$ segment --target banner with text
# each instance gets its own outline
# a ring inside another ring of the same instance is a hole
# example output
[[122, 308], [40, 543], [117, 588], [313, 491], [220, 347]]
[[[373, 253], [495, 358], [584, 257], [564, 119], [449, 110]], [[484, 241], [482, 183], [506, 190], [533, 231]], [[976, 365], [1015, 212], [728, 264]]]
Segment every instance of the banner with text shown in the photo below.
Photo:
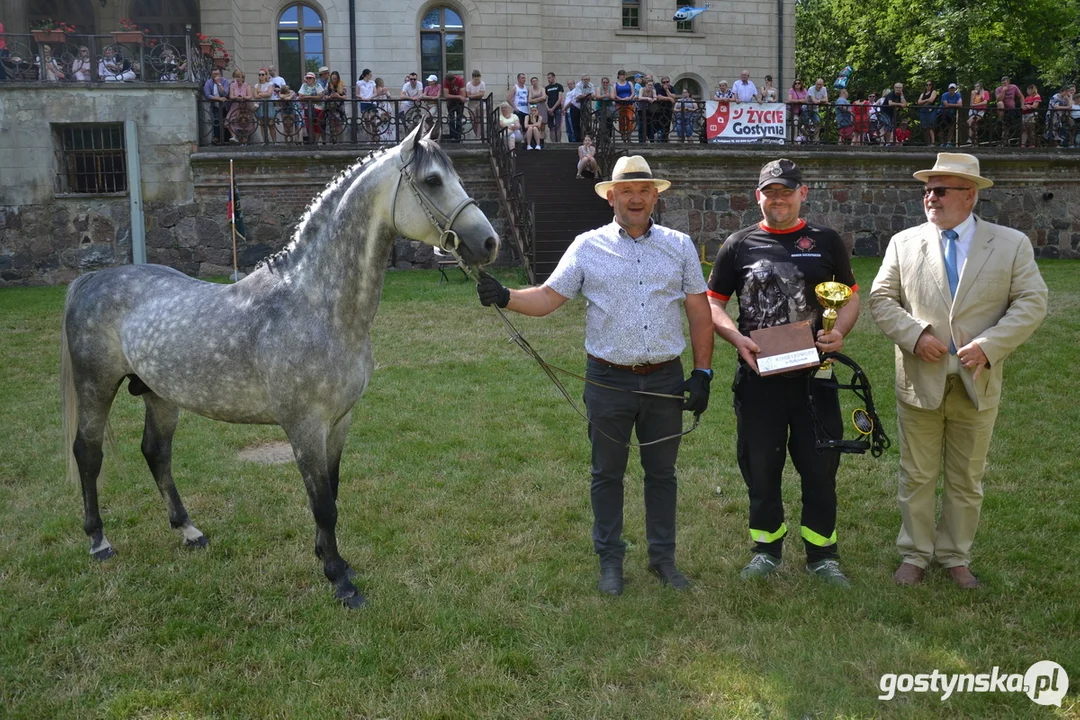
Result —
[[739, 142], [758, 142], [785, 143], [785, 133], [786, 108], [784, 103], [725, 103], [710, 101], [705, 104], [707, 109], [706, 134], [708, 142], [726, 143]]

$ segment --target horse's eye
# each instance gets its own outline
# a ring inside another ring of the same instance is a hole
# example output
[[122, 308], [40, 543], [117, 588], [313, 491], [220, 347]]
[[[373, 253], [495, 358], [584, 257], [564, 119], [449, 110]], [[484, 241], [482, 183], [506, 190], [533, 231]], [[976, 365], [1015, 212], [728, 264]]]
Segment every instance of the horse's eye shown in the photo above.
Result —
[[426, 177], [424, 181], [427, 186], [431, 187], [440, 187], [442, 184], [442, 180], [440, 176], [433, 174]]

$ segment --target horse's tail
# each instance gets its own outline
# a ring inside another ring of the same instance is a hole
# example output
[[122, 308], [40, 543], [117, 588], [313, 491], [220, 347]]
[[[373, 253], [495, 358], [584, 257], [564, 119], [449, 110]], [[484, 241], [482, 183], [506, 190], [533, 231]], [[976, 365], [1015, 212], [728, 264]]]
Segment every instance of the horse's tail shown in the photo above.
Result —
[[69, 481], [79, 483], [79, 474], [73, 451], [78, 425], [78, 407], [74, 381], [72, 362], [68, 341], [67, 322], [72, 297], [77, 287], [86, 276], [80, 276], [70, 285], [65, 299], [61, 329], [61, 394], [62, 400], [63, 452], [67, 462], [67, 473]]

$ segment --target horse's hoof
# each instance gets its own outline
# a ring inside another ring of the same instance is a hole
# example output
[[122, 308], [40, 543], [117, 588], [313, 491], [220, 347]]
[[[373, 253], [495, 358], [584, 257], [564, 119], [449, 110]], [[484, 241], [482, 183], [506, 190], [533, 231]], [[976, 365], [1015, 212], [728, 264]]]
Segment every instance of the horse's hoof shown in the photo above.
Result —
[[184, 547], [188, 549], [195, 550], [205, 549], [209, 544], [208, 539], [204, 535], [192, 540], [185, 539], [183, 543]]
[[344, 606], [350, 609], [357, 609], [362, 607], [366, 604], [366, 600], [359, 592], [355, 592], [351, 595], [343, 597], [339, 594], [338, 598]]
[[110, 546], [90, 554], [98, 561], [103, 561], [107, 560], [112, 557], [116, 554], [113, 548]]
[[340, 579], [335, 585], [335, 597], [343, 604], [347, 607], [353, 609], [361, 607], [366, 603], [365, 599], [355, 586], [347, 579]]

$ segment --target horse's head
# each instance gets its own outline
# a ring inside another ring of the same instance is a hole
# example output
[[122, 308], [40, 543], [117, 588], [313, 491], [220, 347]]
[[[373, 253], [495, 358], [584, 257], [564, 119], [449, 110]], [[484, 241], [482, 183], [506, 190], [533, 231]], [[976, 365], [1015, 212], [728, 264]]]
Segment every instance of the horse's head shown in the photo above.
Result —
[[406, 137], [398, 148], [400, 177], [392, 206], [393, 224], [401, 235], [455, 252], [466, 264], [476, 267], [494, 261], [498, 249], [499, 239], [487, 218], [473, 199], [465, 192], [449, 158], [438, 145], [439, 124], [435, 123], [429, 130], [425, 119]]

